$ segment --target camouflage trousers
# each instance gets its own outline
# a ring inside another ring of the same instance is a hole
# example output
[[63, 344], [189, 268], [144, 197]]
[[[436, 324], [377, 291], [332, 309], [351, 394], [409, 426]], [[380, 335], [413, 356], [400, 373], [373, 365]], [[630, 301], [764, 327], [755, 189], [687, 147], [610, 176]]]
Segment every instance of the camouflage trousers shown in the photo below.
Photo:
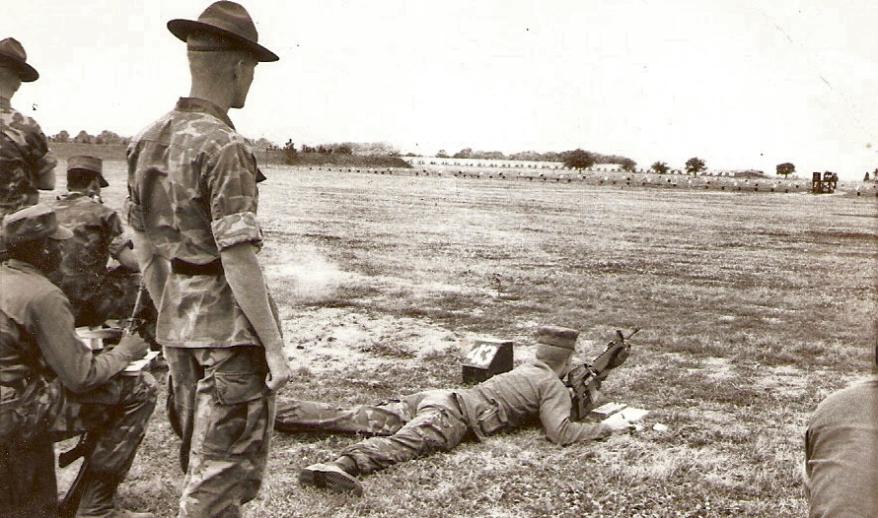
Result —
[[355, 461], [360, 472], [364, 474], [437, 451], [449, 451], [465, 439], [469, 430], [453, 392], [446, 390], [431, 390], [408, 396], [398, 401], [393, 401], [372, 406], [364, 405], [347, 408], [316, 402], [294, 401], [279, 408], [275, 426], [279, 431], [321, 431], [351, 433], [361, 433], [373, 436], [343, 450], [341, 455], [350, 457]]
[[75, 394], [65, 389], [58, 378], [50, 382], [40, 379], [29, 383], [22, 391], [0, 403], [0, 440], [11, 445], [31, 443], [43, 436], [53, 441], [60, 441], [86, 432], [95, 446], [88, 455], [85, 466], [85, 485], [78, 513], [86, 515], [101, 515], [113, 509], [116, 489], [127, 473], [145, 433], [147, 423], [155, 407], [156, 399], [156, 382], [147, 372], [136, 376], [117, 376], [92, 391], [81, 394]]
[[241, 517], [241, 505], [256, 497], [260, 488], [270, 446], [271, 424], [274, 419], [274, 395], [268, 392], [264, 382], [268, 371], [262, 346], [240, 346], [225, 348], [163, 348], [170, 372], [168, 408], [169, 418], [173, 428], [181, 438], [180, 463], [185, 476], [178, 517]]

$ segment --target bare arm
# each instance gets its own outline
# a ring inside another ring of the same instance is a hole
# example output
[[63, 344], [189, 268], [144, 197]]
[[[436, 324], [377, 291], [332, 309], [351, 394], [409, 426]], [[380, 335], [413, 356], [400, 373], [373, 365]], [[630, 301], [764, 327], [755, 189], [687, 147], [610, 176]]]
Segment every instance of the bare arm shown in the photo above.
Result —
[[273, 314], [267, 288], [255, 252], [255, 248], [250, 242], [243, 242], [221, 250], [220, 255], [225, 275], [236, 301], [254, 328], [265, 350], [266, 360], [270, 373], [266, 383], [270, 390], [275, 391], [282, 387], [289, 379], [292, 373], [289, 367], [283, 347], [283, 342], [280, 330]]

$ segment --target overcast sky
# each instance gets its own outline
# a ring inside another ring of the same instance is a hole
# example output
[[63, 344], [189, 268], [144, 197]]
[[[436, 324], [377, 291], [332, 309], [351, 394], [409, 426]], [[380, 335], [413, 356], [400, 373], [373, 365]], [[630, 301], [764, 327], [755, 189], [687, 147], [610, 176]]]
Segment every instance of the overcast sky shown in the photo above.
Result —
[[[629, 156], [645, 167], [659, 159], [679, 168], [692, 155], [703, 157], [711, 168], [757, 168], [772, 173], [777, 162], [793, 161], [800, 173], [829, 169], [853, 180], [878, 167], [878, 8], [876, 0], [586, 0], [300, 1], [260, 0], [243, 3], [257, 22], [261, 42], [281, 56], [280, 62], [260, 64], [246, 108], [229, 113], [240, 131], [247, 137], [306, 143], [387, 141], [405, 152], [432, 154], [442, 148], [452, 153], [464, 147], [500, 151], [585, 149]], [[23, 42], [31, 62], [41, 73], [40, 81], [22, 86], [12, 104], [36, 117], [47, 133], [110, 130], [129, 136], [169, 109], [190, 88], [184, 48], [164, 27], [169, 18], [196, 18], [210, 2], [186, 0], [79, 0], [75, 1], [3, 0], [0, 37], [11, 35]]]

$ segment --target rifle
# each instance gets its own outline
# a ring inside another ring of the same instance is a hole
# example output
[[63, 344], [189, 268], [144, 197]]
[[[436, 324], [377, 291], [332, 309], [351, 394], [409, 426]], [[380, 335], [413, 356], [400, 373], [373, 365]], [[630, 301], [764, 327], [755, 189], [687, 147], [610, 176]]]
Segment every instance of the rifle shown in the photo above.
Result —
[[618, 367], [623, 364], [629, 355], [630, 344], [625, 341], [640, 331], [636, 327], [626, 338], [620, 330], [616, 330], [615, 338], [609, 343], [604, 351], [591, 363], [586, 362], [574, 368], [568, 375], [565, 384], [572, 392], [572, 400], [571, 419], [577, 421], [584, 419], [595, 405], [595, 399], [602, 382], [608, 375], [609, 371]]

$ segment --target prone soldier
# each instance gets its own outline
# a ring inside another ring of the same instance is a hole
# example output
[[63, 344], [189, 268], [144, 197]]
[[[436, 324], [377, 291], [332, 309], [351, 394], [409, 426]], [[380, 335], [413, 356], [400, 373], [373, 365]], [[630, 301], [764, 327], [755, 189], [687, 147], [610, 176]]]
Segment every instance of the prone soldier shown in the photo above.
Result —
[[39, 78], [39, 74], [27, 61], [27, 55], [21, 44], [15, 38], [6, 38], [0, 41], [0, 218], [27, 206], [35, 205], [38, 201], [38, 190], [52, 190], [55, 185], [54, 168], [57, 160], [49, 153], [47, 140], [37, 122], [12, 108], [11, 100], [23, 82], [33, 82]]
[[319, 402], [295, 401], [280, 406], [275, 424], [277, 430], [286, 432], [321, 431], [368, 434], [374, 436], [343, 450], [335, 462], [313, 464], [301, 470], [298, 481], [303, 485], [362, 495], [362, 486], [356, 477], [436, 451], [448, 451], [469, 437], [479, 439], [516, 428], [538, 416], [549, 441], [561, 445], [604, 438], [615, 433], [630, 431], [634, 426], [618, 414], [595, 424], [571, 421], [572, 402], [570, 393], [561, 379], [572, 369], [571, 361], [579, 331], [555, 326], [544, 326], [538, 329], [536, 359], [507, 372], [493, 377], [469, 389], [426, 391], [404, 397], [400, 400], [373, 406], [340, 407]]
[[148, 345], [137, 336], [124, 336], [114, 349], [96, 355], [76, 337], [70, 305], [62, 291], [49, 281], [46, 275], [60, 264], [60, 241], [71, 238], [72, 232], [58, 225], [52, 208], [38, 204], [5, 216], [2, 226], [10, 259], [0, 267], [0, 314], [0, 441], [5, 445], [26, 444], [42, 436], [57, 441], [87, 432], [94, 445], [84, 463], [82, 496], [77, 511], [78, 517], [146, 517], [152, 514], [135, 513], [115, 508], [115, 492], [131, 465], [156, 402], [156, 381], [147, 373], [118, 376], [128, 363], [143, 356]]

